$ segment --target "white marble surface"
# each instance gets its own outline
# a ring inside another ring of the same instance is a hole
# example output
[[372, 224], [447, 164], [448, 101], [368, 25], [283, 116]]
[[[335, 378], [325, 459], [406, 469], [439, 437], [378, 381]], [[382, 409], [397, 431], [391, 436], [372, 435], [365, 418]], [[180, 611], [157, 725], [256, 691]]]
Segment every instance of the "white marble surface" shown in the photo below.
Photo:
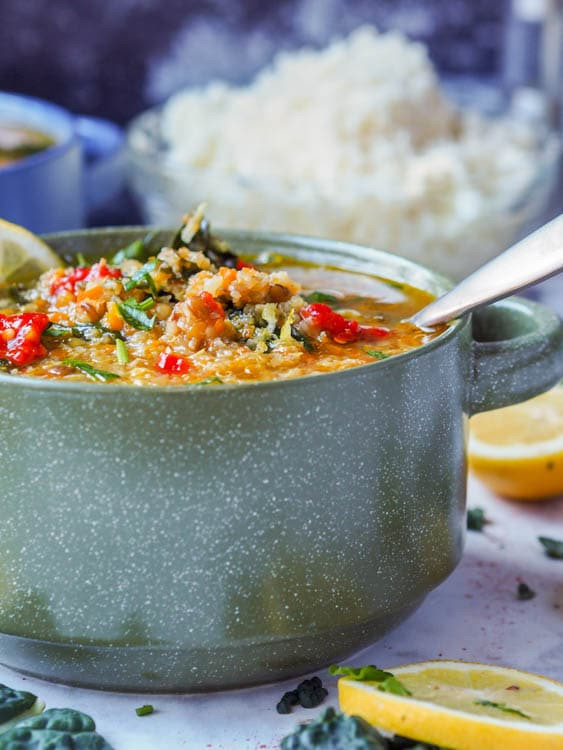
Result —
[[[509, 503], [494, 497], [475, 481], [470, 481], [469, 506], [483, 505], [492, 522], [483, 533], [469, 532], [464, 559], [450, 578], [428, 597], [420, 609], [385, 638], [349, 661], [356, 664], [373, 663], [385, 667], [407, 662], [443, 657], [503, 664], [541, 673], [563, 680], [563, 562], [547, 558], [537, 540], [538, 534], [563, 538], [563, 499], [535, 505]], [[274, 706], [284, 691], [295, 687], [297, 681], [248, 690], [208, 695], [162, 696], [105, 693], [62, 686], [24, 677], [0, 666], [0, 682], [37, 693], [49, 707], [74, 707], [93, 716], [100, 732], [116, 750], [273, 750], [298, 721], [316, 716], [320, 710], [297, 709], [289, 716], [278, 716]], [[518, 602], [515, 595], [519, 580], [525, 580], [537, 593], [536, 599]], [[319, 672], [330, 693], [326, 703], [336, 705], [335, 681], [325, 673]], [[137, 718], [134, 708], [145, 703], [153, 703], [155, 714]]]

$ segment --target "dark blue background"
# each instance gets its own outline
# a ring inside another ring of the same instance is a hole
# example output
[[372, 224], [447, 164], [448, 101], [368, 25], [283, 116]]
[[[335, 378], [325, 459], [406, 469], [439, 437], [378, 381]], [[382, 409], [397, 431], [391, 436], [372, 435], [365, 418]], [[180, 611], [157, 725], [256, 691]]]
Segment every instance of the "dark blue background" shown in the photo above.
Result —
[[227, 0], [9, 0], [0, 0], [0, 88], [52, 99], [76, 112], [105, 116], [123, 124], [139, 111], [161, 100], [185, 84], [201, 84], [216, 76], [244, 82], [278, 50], [307, 44], [324, 45], [332, 36], [344, 34], [366, 21], [384, 28], [395, 27], [428, 44], [432, 57], [443, 72], [494, 76], [501, 66], [506, 26], [507, 0], [299, 0], [246, 0], [238, 3]]

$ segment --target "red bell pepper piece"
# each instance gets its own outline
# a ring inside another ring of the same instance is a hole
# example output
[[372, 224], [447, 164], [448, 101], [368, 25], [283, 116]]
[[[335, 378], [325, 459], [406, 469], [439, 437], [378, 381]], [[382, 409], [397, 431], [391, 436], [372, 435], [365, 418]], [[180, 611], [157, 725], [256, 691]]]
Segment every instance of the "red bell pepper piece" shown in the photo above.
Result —
[[328, 305], [321, 303], [313, 303], [301, 309], [300, 313], [303, 318], [309, 320], [317, 327], [321, 330], [326, 332], [338, 343], [344, 343], [353, 342], [364, 339], [377, 338], [385, 337], [389, 334], [389, 330], [381, 327], [367, 326], [360, 325], [357, 321], [348, 319], [336, 312]]
[[237, 270], [241, 270], [244, 268], [248, 268], [253, 269], [256, 267], [251, 263], [247, 262], [241, 259], [238, 259], [236, 263], [236, 268]]
[[50, 322], [48, 316], [42, 313], [20, 313], [22, 314], [8, 315], [0, 314], [0, 359], [6, 359], [11, 363], [18, 366], [25, 366], [46, 355], [47, 351], [41, 342], [41, 335]]
[[191, 365], [189, 360], [181, 356], [170, 353], [162, 353], [159, 358], [156, 364], [156, 369], [167, 374], [184, 374], [190, 369]]
[[118, 269], [109, 267], [105, 259], [101, 259], [100, 262], [96, 263], [90, 267], [77, 267], [53, 280], [50, 287], [50, 294], [53, 295], [57, 294], [62, 290], [68, 291], [74, 294], [76, 290], [76, 285], [82, 281], [90, 281], [109, 277], [114, 278], [118, 278], [122, 276], [122, 272]]
[[199, 297], [202, 301], [207, 309], [209, 313], [209, 318], [214, 319], [225, 319], [225, 312], [221, 304], [208, 292], [204, 291], [199, 294]]
[[87, 277], [87, 281], [109, 277], [114, 278], [119, 278], [122, 276], [122, 272], [117, 268], [113, 268], [108, 265], [106, 259], [102, 258], [98, 263], [93, 264]]

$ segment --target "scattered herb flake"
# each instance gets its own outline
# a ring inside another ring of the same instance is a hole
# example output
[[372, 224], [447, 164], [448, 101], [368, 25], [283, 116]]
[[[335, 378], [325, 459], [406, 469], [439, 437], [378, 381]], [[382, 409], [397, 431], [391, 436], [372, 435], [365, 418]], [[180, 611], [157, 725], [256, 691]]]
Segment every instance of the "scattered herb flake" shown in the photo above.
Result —
[[310, 303], [324, 303], [329, 305], [336, 304], [339, 302], [338, 298], [333, 295], [327, 294], [323, 292], [319, 291], [314, 291], [304, 297]]
[[532, 599], [536, 596], [536, 592], [529, 587], [525, 582], [519, 582], [517, 589], [517, 598], [523, 601]]
[[385, 280], [385, 282], [388, 286], [401, 290], [405, 289], [404, 288], [404, 284], [395, 281], [389, 280]]
[[563, 559], [563, 541], [541, 536], [537, 538], [543, 546], [545, 550], [547, 556], [553, 559]]
[[152, 714], [154, 711], [154, 707], [150, 704], [145, 704], [135, 709], [137, 716], [144, 716]]
[[116, 343], [116, 354], [117, 360], [119, 364], [124, 365], [129, 362], [129, 354], [126, 346], [123, 340], [117, 338]]
[[6, 359], [0, 358], [0, 369], [6, 369], [10, 367], [11, 366], [11, 362], [10, 361]]
[[474, 703], [481, 706], [498, 709], [503, 712], [508, 713], [522, 717], [522, 718], [531, 719], [531, 716], [523, 712], [518, 709], [510, 707], [503, 703], [499, 703], [491, 701], [484, 699], [477, 699]]
[[122, 318], [131, 326], [139, 330], [151, 330], [154, 326], [156, 319], [155, 317], [151, 318], [146, 314], [144, 309], [140, 305], [135, 298], [128, 298], [122, 303], [117, 303], [117, 308]]
[[62, 359], [62, 363], [79, 370], [96, 380], [100, 380], [104, 382], [113, 379], [117, 379], [121, 376], [113, 373], [98, 369], [83, 361], [71, 358]]
[[390, 355], [387, 354], [381, 351], [372, 349], [364, 349], [363, 351], [370, 356], [376, 359], [382, 360], [383, 359], [389, 358]]
[[334, 664], [329, 667], [329, 673], [332, 675], [341, 675], [350, 677], [355, 680], [360, 681], [365, 681], [382, 682], [388, 678], [395, 677], [392, 673], [378, 668], [374, 665], [370, 665], [359, 667], [342, 666]]
[[481, 532], [488, 521], [485, 515], [483, 508], [479, 507], [475, 507], [477, 508], [468, 509], [467, 514], [467, 529], [474, 531]]

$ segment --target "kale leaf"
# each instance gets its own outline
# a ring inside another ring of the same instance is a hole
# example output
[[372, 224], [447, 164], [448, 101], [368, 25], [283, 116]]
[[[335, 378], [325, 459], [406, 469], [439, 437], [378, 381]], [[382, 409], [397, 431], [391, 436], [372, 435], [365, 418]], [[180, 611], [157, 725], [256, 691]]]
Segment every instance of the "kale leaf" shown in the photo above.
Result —
[[0, 724], [9, 721], [26, 711], [29, 711], [36, 703], [37, 697], [31, 693], [23, 691], [18, 691], [0, 683]]
[[387, 750], [387, 743], [381, 735], [363, 719], [353, 716], [347, 716], [336, 711], [332, 708], [328, 708], [318, 719], [308, 724], [299, 726], [296, 731], [283, 739], [281, 745], [281, 750]]
[[0, 735], [0, 750], [113, 750], [103, 737], [95, 732], [95, 722], [87, 715], [71, 709], [50, 709], [41, 714], [25, 719], [6, 732]]

